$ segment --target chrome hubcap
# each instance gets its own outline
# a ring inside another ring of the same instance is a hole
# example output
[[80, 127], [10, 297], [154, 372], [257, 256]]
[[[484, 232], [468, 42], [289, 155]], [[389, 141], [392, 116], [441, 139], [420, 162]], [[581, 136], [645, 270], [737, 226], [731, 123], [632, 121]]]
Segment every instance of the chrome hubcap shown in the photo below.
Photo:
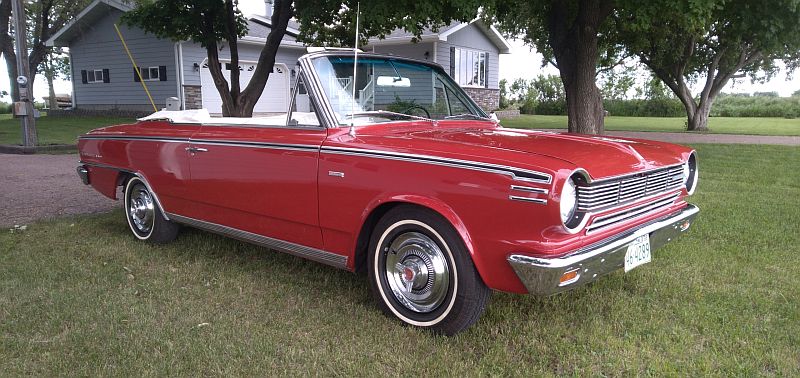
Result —
[[128, 213], [133, 225], [135, 226], [138, 231], [145, 234], [149, 233], [153, 225], [155, 211], [154, 210], [154, 204], [151, 195], [146, 189], [140, 188], [135, 188], [131, 194]]
[[388, 248], [386, 257], [385, 270], [388, 283], [394, 296], [404, 307], [415, 312], [426, 313], [435, 310], [445, 299], [449, 285], [449, 268], [444, 254], [436, 243], [426, 235], [416, 232], [407, 232], [396, 237]]

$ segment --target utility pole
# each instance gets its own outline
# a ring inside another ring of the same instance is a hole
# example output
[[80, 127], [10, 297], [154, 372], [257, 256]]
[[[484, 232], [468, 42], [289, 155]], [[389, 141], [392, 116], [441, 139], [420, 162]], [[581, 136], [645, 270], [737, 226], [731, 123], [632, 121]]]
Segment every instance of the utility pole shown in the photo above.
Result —
[[18, 76], [15, 83], [18, 85], [19, 101], [14, 104], [14, 113], [21, 121], [22, 138], [23, 146], [28, 147], [35, 147], [38, 141], [35, 123], [33, 100], [31, 93], [30, 82], [31, 84], [27, 44], [26, 21], [24, 6], [21, 0], [11, 0], [14, 23], [15, 39]]

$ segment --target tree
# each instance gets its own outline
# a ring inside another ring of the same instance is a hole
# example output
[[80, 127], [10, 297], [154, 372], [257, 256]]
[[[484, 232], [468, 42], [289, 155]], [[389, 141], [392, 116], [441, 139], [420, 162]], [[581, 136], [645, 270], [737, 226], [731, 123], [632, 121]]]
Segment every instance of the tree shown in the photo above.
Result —
[[273, 16], [271, 18], [272, 27], [258, 60], [258, 64], [248, 85], [242, 91], [239, 81], [240, 72], [236, 69], [230, 70], [230, 84], [223, 76], [219, 55], [219, 43], [224, 41], [229, 48], [232, 67], [239, 67], [238, 46], [238, 39], [246, 33], [246, 21], [233, 0], [157, 0], [153, 1], [142, 1], [135, 9], [123, 15], [123, 22], [137, 26], [159, 37], [178, 41], [189, 40], [199, 44], [206, 49], [208, 57], [208, 65], [214, 84], [222, 99], [223, 116], [251, 116], [253, 109], [265, 86], [274, 65], [276, 52], [285, 33], [289, 20], [293, 14], [293, 1], [275, 0]]
[[501, 79], [499, 82], [500, 91], [499, 94], [499, 109], [507, 109], [511, 102], [508, 91], [508, 83], [506, 79]]
[[[28, 32], [29, 64], [31, 75], [29, 79], [29, 87], [32, 95], [33, 83], [42, 63], [53, 49], [44, 43], [49, 39], [90, 2], [89, 0], [35, 0], [24, 2]], [[11, 86], [11, 95], [15, 102], [19, 99], [16, 85], [12, 85], [18, 75], [16, 64], [16, 54], [13, 41], [14, 35], [13, 31], [9, 26], [9, 21], [11, 14], [11, 0], [0, 0], [0, 49], [6, 61], [8, 75]]]
[[[775, 62], [782, 59], [792, 71], [800, 62], [800, 6], [796, 0], [775, 0], [766, 5], [744, 0], [659, 0], [644, 2], [632, 0], [620, 0], [619, 10], [615, 15], [615, 37], [630, 53], [634, 54], [660, 78], [680, 100], [684, 106], [688, 117], [688, 130], [707, 130], [709, 114], [714, 100], [727, 83], [733, 78], [749, 76], [754, 80], [765, 80], [777, 72]], [[702, 91], [696, 96], [690, 91], [690, 83], [704, 80]]]
[[[296, 2], [287, 0], [275, 0], [271, 22], [272, 28], [261, 51], [253, 77], [245, 88], [241, 90], [238, 70], [231, 70], [230, 83], [223, 77], [218, 54], [220, 40], [226, 43], [231, 55], [231, 66], [238, 66], [238, 38], [246, 33], [246, 21], [233, 0], [142, 0], [135, 9], [124, 16], [124, 22], [139, 27], [159, 37], [178, 41], [189, 40], [201, 44], [207, 50], [210, 72], [223, 103], [223, 116], [251, 116], [255, 105], [261, 95], [274, 65], [276, 53], [291, 18], [295, 17], [301, 24], [301, 41], [317, 43], [332, 43], [344, 46], [353, 46], [357, 1], [336, 2], [325, 0]], [[476, 15], [479, 1], [461, 0], [456, 6], [450, 3], [398, 0], [373, 2], [361, 9], [360, 37], [363, 44], [371, 36], [384, 36], [398, 27], [402, 27], [418, 36], [428, 26], [440, 26], [465, 14]]]
[[796, 90], [798, 91], [793, 92], [792, 97], [800, 97], [800, 90]]
[[604, 132], [604, 114], [601, 93], [596, 84], [598, 67], [609, 67], [619, 60], [622, 50], [609, 37], [610, 17], [614, 9], [615, 0], [526, 0], [506, 1], [498, 0], [486, 4], [484, 8], [486, 17], [498, 25], [505, 32], [510, 35], [522, 35], [525, 42], [535, 47], [544, 56], [545, 60], [558, 68], [565, 91], [568, 117], [568, 128], [570, 132], [597, 134]]
[[45, 58], [42, 64], [42, 73], [48, 83], [49, 91], [49, 96], [48, 100], [50, 109], [58, 109], [58, 105], [54, 87], [54, 80], [57, 78], [62, 78], [70, 81], [70, 68], [69, 57], [59, 48], [54, 48]]

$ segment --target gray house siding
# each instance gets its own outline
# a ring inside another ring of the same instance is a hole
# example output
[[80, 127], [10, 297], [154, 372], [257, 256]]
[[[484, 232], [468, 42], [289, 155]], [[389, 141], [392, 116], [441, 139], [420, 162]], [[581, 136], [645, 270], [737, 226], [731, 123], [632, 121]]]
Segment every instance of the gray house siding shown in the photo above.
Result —
[[499, 50], [475, 24], [470, 24], [449, 36], [447, 42], [441, 42], [437, 43], [437, 63], [443, 66], [449, 74], [451, 47], [455, 47], [488, 52], [487, 76], [489, 89], [499, 89]]
[[[430, 42], [426, 42], [424, 43], [410, 43], [406, 44], [384, 45], [372, 46], [370, 51], [373, 51], [377, 53], [397, 55], [398, 56], [421, 60], [428, 60], [433, 61], [435, 52], [434, 49], [434, 43]], [[424, 57], [426, 52], [428, 53], [428, 58]]]
[[[72, 59], [74, 97], [78, 108], [97, 109], [153, 110], [140, 83], [135, 81], [133, 67], [114, 29], [114, 23], [118, 24], [132, 55], [139, 67], [166, 66], [167, 81], [147, 81], [146, 83], [156, 105], [160, 108], [164, 107], [166, 98], [177, 96], [177, 80], [175, 66], [175, 52], [173, 43], [152, 36], [137, 28], [132, 29], [120, 24], [119, 17], [124, 13], [114, 10], [109, 15], [85, 30], [81, 37], [74, 40], [69, 46]], [[83, 83], [81, 70], [98, 70], [107, 69], [109, 74], [109, 83]]]

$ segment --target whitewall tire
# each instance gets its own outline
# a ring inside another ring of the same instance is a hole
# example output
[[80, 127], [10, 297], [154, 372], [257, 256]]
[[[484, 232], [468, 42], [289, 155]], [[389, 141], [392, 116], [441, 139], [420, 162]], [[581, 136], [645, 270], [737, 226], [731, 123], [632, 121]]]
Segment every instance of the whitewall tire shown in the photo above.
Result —
[[470, 326], [480, 317], [490, 296], [490, 291], [480, 278], [460, 237], [446, 220], [434, 212], [414, 206], [402, 205], [390, 211], [378, 223], [373, 231], [369, 247], [368, 270], [371, 289], [381, 309], [388, 315], [396, 318], [407, 324], [449, 335], [457, 333]]

